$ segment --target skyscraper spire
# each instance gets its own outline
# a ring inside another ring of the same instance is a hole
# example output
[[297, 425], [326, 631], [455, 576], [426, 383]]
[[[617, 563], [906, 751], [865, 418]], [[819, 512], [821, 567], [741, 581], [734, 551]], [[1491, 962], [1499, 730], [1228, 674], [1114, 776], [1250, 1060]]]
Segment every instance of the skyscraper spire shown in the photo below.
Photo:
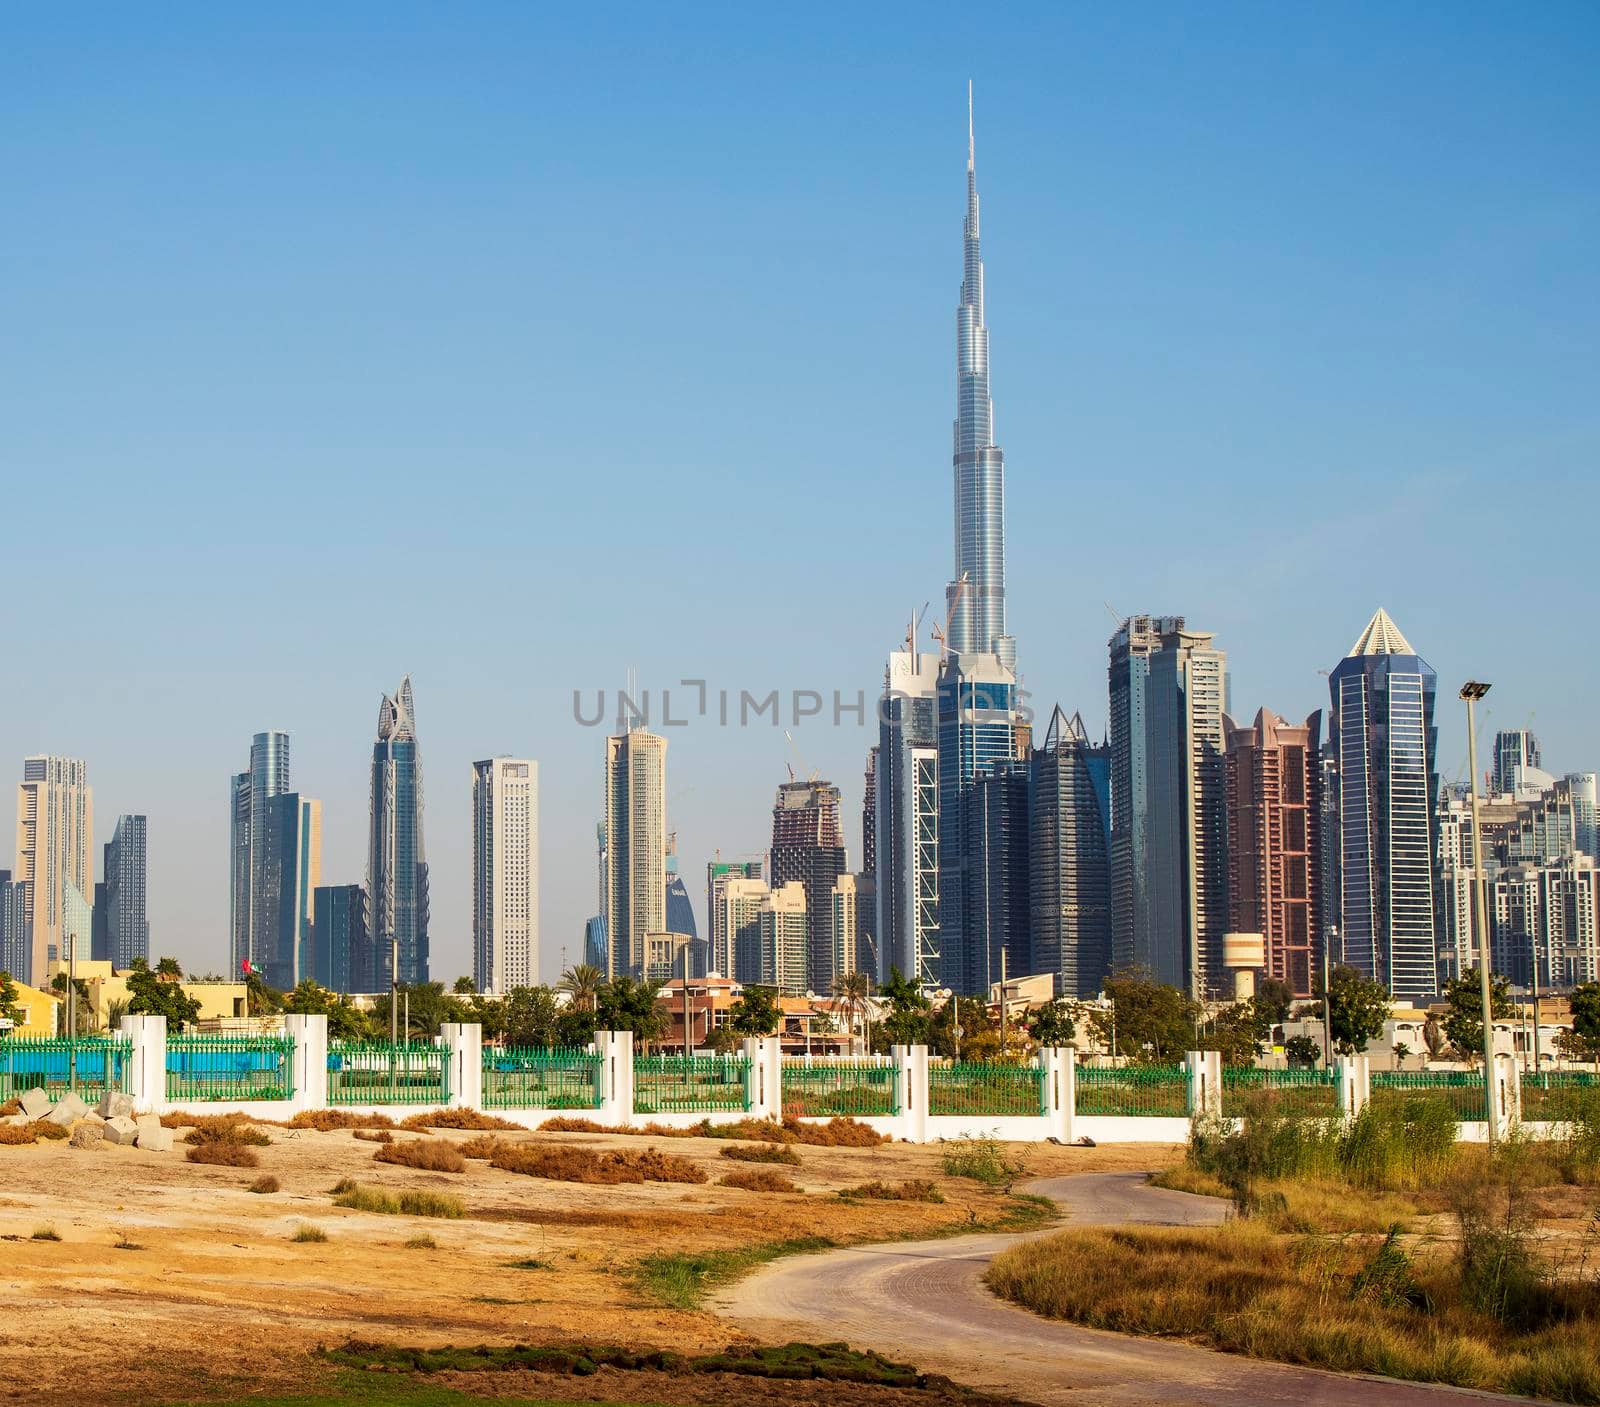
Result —
[[967, 173], [967, 205], [964, 228], [964, 272], [957, 312], [957, 414], [954, 427], [955, 568], [947, 593], [950, 648], [957, 653], [983, 652], [996, 654], [1007, 668], [1015, 667], [1015, 644], [1004, 632], [1004, 514], [1003, 453], [993, 442], [993, 413], [989, 390], [988, 347], [984, 310], [984, 271], [979, 248], [979, 204], [976, 184], [972, 89], [969, 81], [969, 143]]

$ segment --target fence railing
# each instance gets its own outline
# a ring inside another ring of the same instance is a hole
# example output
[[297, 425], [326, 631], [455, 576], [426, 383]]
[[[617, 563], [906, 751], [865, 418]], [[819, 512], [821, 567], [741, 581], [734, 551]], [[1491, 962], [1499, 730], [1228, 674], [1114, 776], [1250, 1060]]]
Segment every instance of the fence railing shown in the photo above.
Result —
[[168, 1038], [166, 1058], [166, 1098], [172, 1102], [266, 1100], [282, 1100], [294, 1097], [293, 1062], [295, 1043], [293, 1037], [180, 1034]]
[[1222, 1072], [1222, 1114], [1229, 1117], [1244, 1115], [1254, 1095], [1269, 1090], [1273, 1096], [1272, 1103], [1278, 1111], [1289, 1115], [1333, 1118], [1340, 1114], [1339, 1094], [1334, 1071], [1322, 1069], [1287, 1069], [1277, 1070], [1225, 1067]]
[[1103, 1067], [1079, 1065], [1075, 1073], [1075, 1115], [1186, 1117], [1189, 1112], [1189, 1074], [1182, 1066], [1143, 1066]]
[[1594, 1117], [1600, 1114], [1600, 1075], [1577, 1071], [1543, 1071], [1523, 1074], [1520, 1084], [1521, 1116], [1524, 1121], [1567, 1121], [1582, 1113]]
[[1036, 1065], [1011, 1065], [991, 1063], [929, 1064], [928, 1071], [928, 1112], [932, 1115], [1040, 1116], [1046, 1111], [1044, 1071]]
[[581, 1051], [537, 1048], [485, 1048], [482, 1054], [482, 1095], [484, 1107], [514, 1109], [592, 1109], [602, 1106], [602, 1056]]
[[751, 1063], [746, 1057], [714, 1056], [666, 1056], [636, 1057], [634, 1064], [634, 1112], [639, 1113], [694, 1112], [747, 1112], [751, 1106], [749, 1086]]
[[132, 1048], [129, 1040], [118, 1037], [47, 1038], [43, 1037], [8, 1037], [0, 1040], [0, 1102], [18, 1096], [32, 1088], [42, 1088], [53, 1101], [73, 1089], [87, 1102], [96, 1102], [109, 1090], [122, 1091], [125, 1087], [126, 1064]]
[[425, 1043], [364, 1043], [330, 1042], [327, 1064], [328, 1103], [332, 1105], [397, 1104], [436, 1105], [447, 1103], [450, 1097], [448, 1069], [450, 1052], [448, 1046]]
[[1370, 1077], [1370, 1096], [1374, 1106], [1397, 1102], [1411, 1096], [1428, 1095], [1443, 1097], [1451, 1106], [1459, 1122], [1484, 1121], [1487, 1116], [1487, 1097], [1484, 1077], [1481, 1072], [1424, 1070], [1420, 1071], [1372, 1071]]
[[802, 1117], [893, 1115], [901, 1113], [897, 1067], [890, 1063], [830, 1060], [809, 1062], [785, 1061], [782, 1066], [781, 1083], [782, 1110], [785, 1116]]

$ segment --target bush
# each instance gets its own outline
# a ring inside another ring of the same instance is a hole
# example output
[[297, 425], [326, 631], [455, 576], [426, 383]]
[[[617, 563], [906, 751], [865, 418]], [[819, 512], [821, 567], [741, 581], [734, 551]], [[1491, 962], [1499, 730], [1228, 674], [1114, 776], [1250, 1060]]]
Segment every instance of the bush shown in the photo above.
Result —
[[275, 1175], [267, 1174], [256, 1179], [247, 1189], [250, 1193], [261, 1194], [278, 1193], [281, 1189], [281, 1185], [279, 1180]]
[[912, 1201], [931, 1203], [943, 1203], [945, 1198], [935, 1183], [926, 1179], [909, 1179], [896, 1184], [874, 1181], [841, 1191], [841, 1197], [856, 1197], [879, 1200]]
[[452, 1219], [457, 1219], [464, 1215], [464, 1206], [457, 1197], [418, 1190], [406, 1190], [395, 1193], [382, 1189], [342, 1183], [332, 1203], [337, 1207], [382, 1214], [400, 1214]]
[[231, 1142], [207, 1142], [188, 1147], [187, 1158], [191, 1163], [244, 1168], [253, 1168], [259, 1165], [258, 1156], [251, 1147]]
[[718, 1180], [720, 1186], [757, 1192], [773, 1192], [790, 1193], [800, 1191], [791, 1179], [769, 1168], [751, 1168], [732, 1171]]
[[491, 1158], [491, 1166], [510, 1172], [556, 1180], [607, 1185], [652, 1181], [702, 1184], [707, 1181], [707, 1173], [689, 1160], [652, 1149], [641, 1152], [618, 1150], [600, 1153], [569, 1145], [505, 1145]]
[[763, 1144], [754, 1145], [738, 1144], [725, 1147], [720, 1150], [721, 1156], [728, 1159], [745, 1162], [768, 1164], [800, 1165], [801, 1159], [791, 1146], [780, 1144]]
[[712, 1124], [708, 1121], [694, 1129], [678, 1132], [680, 1136], [699, 1136], [772, 1143], [796, 1143], [809, 1146], [876, 1147], [890, 1141], [889, 1137], [850, 1117], [834, 1117], [824, 1124], [807, 1123], [792, 1115], [780, 1123], [749, 1118], [726, 1124]]
[[460, 1173], [466, 1171], [466, 1161], [461, 1152], [451, 1143], [435, 1139], [423, 1139], [387, 1144], [377, 1149], [373, 1156], [374, 1161], [399, 1165], [426, 1171]]
[[37, 1241], [59, 1242], [63, 1239], [53, 1225], [45, 1225], [34, 1229], [30, 1239]]
[[558, 1116], [546, 1120], [538, 1127], [544, 1132], [595, 1133], [622, 1133], [622, 1129], [609, 1128], [587, 1118], [564, 1116]]
[[251, 1126], [243, 1116], [223, 1115], [219, 1116], [201, 1116], [195, 1119], [185, 1142], [190, 1145], [221, 1143], [249, 1147], [271, 1146], [272, 1139], [262, 1130]]
[[33, 1144], [36, 1140], [36, 1136], [33, 1126], [0, 1126], [0, 1145], [14, 1145]]
[[13, 1097], [7, 1099], [0, 1107], [0, 1117], [9, 1117], [23, 1112], [19, 1098]]
[[296, 1243], [326, 1243], [329, 1239], [326, 1233], [319, 1227], [308, 1224], [303, 1224], [298, 1227], [291, 1240]]
[[476, 1131], [523, 1131], [523, 1126], [508, 1120], [467, 1108], [447, 1108], [410, 1115], [399, 1124], [402, 1129], [414, 1131], [429, 1129], [452, 1129]]
[[1027, 1173], [1025, 1163], [1019, 1158], [1008, 1158], [996, 1138], [986, 1135], [958, 1140], [946, 1146], [943, 1153], [943, 1170], [947, 1175], [965, 1178], [993, 1186], [1008, 1184]]
[[405, 1243], [407, 1249], [423, 1249], [432, 1250], [437, 1249], [437, 1243], [431, 1235], [424, 1233], [410, 1236]]
[[294, 1129], [310, 1129], [324, 1132], [329, 1131], [360, 1128], [394, 1128], [394, 1120], [383, 1114], [358, 1114], [338, 1109], [305, 1110], [293, 1116], [285, 1126]]
[[70, 1130], [62, 1125], [42, 1120], [29, 1126], [36, 1138], [53, 1141], [70, 1139]]
[[353, 1136], [356, 1140], [382, 1144], [388, 1144], [393, 1142], [393, 1133], [387, 1129], [368, 1130], [364, 1129], [358, 1129], [353, 1132]]
[[500, 1150], [511, 1146], [504, 1140], [489, 1134], [484, 1134], [463, 1141], [457, 1148], [463, 1157], [471, 1159], [492, 1159]]

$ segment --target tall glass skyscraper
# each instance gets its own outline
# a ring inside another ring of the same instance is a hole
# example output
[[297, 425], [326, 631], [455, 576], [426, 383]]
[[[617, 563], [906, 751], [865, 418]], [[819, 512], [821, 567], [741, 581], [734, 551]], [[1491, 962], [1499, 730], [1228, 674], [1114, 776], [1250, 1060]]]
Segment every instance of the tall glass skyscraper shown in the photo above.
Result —
[[1436, 674], [1411, 646], [1383, 609], [1379, 609], [1330, 678], [1329, 743], [1337, 788], [1336, 863], [1338, 942], [1333, 951], [1347, 964], [1385, 985], [1396, 998], [1429, 999], [1438, 991], [1433, 880], [1437, 736], [1434, 721]]
[[117, 821], [113, 837], [104, 850], [105, 927], [108, 958], [119, 971], [130, 968], [135, 958], [149, 958], [149, 930], [147, 918], [147, 818], [143, 815], [120, 815]]
[[248, 771], [232, 776], [230, 788], [230, 954], [232, 971], [237, 974], [246, 960], [259, 969], [266, 963], [272, 946], [263, 915], [270, 898], [264, 864], [268, 802], [274, 797], [290, 790], [290, 742], [288, 732], [273, 729], [253, 736]]
[[394, 961], [394, 945], [398, 943], [398, 981], [409, 984], [428, 981], [429, 888], [423, 836], [423, 788], [411, 682], [408, 674], [395, 695], [382, 698], [371, 772], [369, 846], [367, 881], [370, 927], [377, 977], [387, 987]]

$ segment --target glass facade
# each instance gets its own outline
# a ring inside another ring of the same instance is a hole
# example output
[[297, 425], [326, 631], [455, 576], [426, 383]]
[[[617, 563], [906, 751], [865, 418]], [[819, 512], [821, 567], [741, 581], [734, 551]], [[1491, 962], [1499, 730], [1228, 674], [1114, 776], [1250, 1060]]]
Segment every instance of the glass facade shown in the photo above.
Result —
[[128, 970], [136, 958], [149, 958], [149, 936], [146, 888], [147, 862], [147, 818], [142, 815], [123, 815], [118, 818], [112, 841], [106, 845], [104, 874], [105, 912], [103, 923], [96, 922], [104, 931], [107, 957], [117, 970]]
[[937, 787], [937, 656], [909, 649], [891, 653], [886, 667], [885, 691], [879, 705], [879, 742], [875, 752], [875, 819], [877, 981], [886, 981], [892, 968], [917, 981], [937, 982], [939, 969]]
[[429, 958], [429, 886], [423, 834], [423, 790], [411, 683], [408, 675], [394, 696], [385, 696], [380, 706], [378, 736], [372, 756], [367, 886], [370, 928], [380, 986], [388, 986], [398, 944], [398, 981], [408, 984], [427, 982]]
[[232, 777], [230, 785], [230, 939], [232, 972], [239, 973], [246, 958], [257, 968], [264, 966], [271, 941], [263, 916], [269, 882], [263, 871], [267, 803], [274, 797], [290, 790], [290, 739], [286, 731], [274, 730], [253, 735], [248, 770]]
[[370, 975], [373, 966], [367, 941], [366, 895], [360, 884], [316, 887], [313, 900], [314, 959], [312, 976], [323, 987], [342, 993], [373, 991], [378, 984]]

